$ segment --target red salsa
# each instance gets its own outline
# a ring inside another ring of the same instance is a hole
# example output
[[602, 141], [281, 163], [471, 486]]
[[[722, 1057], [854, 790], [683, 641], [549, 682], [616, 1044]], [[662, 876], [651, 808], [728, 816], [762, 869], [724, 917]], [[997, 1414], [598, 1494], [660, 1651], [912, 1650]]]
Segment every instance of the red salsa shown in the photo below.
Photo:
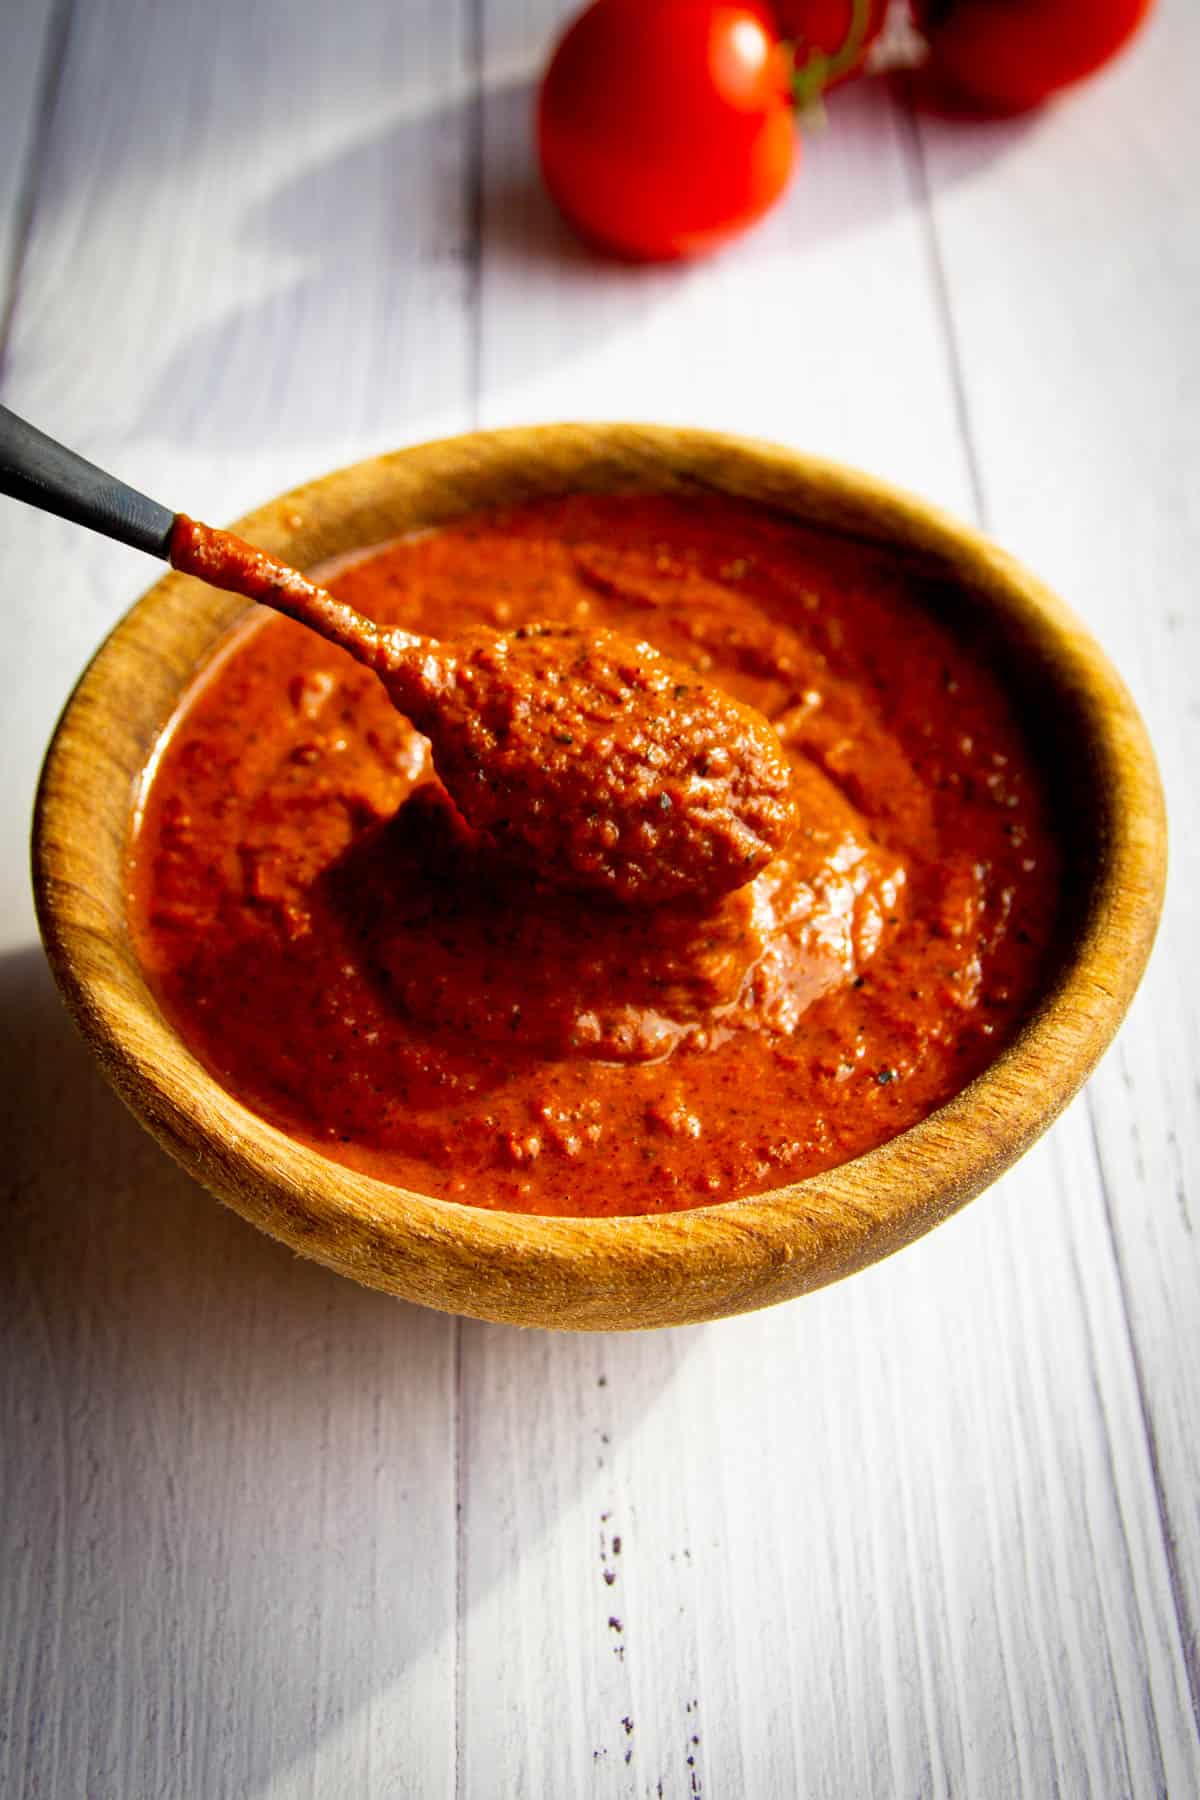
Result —
[[567, 1214], [649, 1213], [751, 1195], [833, 1166], [891, 1138], [952, 1096], [996, 1054], [1038, 995], [1055, 918], [1060, 878], [1048, 798], [1001, 680], [896, 557], [731, 500], [576, 496], [481, 516], [394, 543], [345, 568], [330, 585], [337, 596], [380, 624], [448, 640], [483, 625], [507, 632], [547, 621], [645, 642], [770, 718], [792, 764], [796, 829], [753, 881], [717, 898], [638, 907], [563, 890], [511, 865], [457, 811], [433, 774], [426, 742], [393, 705], [376, 675], [290, 619], [256, 615], [237, 630], [189, 691], [154, 761], [130, 839], [129, 914], [136, 948], [163, 1011], [217, 1078], [252, 1110], [338, 1162], [428, 1194], [504, 1209]]
[[795, 827], [791, 764], [769, 719], [687, 665], [675, 663], [650, 644], [595, 625], [560, 620], [525, 622], [507, 631], [478, 625], [446, 642], [396, 626], [386, 628], [244, 540], [178, 515], [172, 536], [171, 561], [177, 569], [276, 608], [344, 648], [379, 675], [396, 708], [429, 739], [434, 771], [463, 817], [529, 874], [571, 888], [647, 906], [688, 897], [713, 899], [748, 882], [787, 842]]

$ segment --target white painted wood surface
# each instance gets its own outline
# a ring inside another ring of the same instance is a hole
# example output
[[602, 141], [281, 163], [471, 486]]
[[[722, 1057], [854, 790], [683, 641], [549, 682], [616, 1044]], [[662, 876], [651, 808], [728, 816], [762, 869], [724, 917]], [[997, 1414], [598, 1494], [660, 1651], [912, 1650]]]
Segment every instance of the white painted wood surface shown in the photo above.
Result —
[[0, 1130], [7, 1153], [0, 1335], [0, 1791], [7, 1796], [531, 1796], [1190, 1795], [1200, 1790], [1199, 1255], [1194, 1234], [1200, 1113], [1195, 923], [1200, 699], [1194, 569], [1200, 556], [1200, 244], [1190, 183], [1200, 157], [1197, 9], [1169, 0], [1136, 52], [1092, 87], [1032, 122], [978, 128], [913, 118], [903, 94], [861, 89], [838, 96], [787, 203], [753, 236], [710, 265], [667, 271], [609, 268], [578, 251], [538, 194], [527, 147], [529, 80], [561, 10], [552, 0], [345, 1], [335, 10], [289, 0], [17, 0], [0, 59], [0, 243], [12, 288], [0, 397], [167, 500], [219, 518], [334, 462], [474, 422], [626, 414], [751, 430], [866, 465], [983, 521], [1059, 586], [1114, 651], [1150, 721], [1169, 786], [1175, 863], [1164, 939], [1128, 1026], [1085, 1096], [1019, 1169], [963, 1215], [894, 1261], [794, 1306], [707, 1328], [611, 1340], [519, 1333], [439, 1318], [357, 1290], [256, 1237], [172, 1168], [109, 1096], [60, 1012], [35, 943], [23, 851], [37, 762], [70, 680], [151, 571], [136, 555], [10, 507], [0, 522], [8, 660], [0, 789]]

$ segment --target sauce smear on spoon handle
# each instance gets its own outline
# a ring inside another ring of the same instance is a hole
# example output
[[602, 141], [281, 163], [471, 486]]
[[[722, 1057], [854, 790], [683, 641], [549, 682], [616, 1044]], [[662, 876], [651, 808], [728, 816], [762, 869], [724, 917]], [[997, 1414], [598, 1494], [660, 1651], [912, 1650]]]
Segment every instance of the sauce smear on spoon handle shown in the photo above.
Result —
[[181, 513], [177, 514], [170, 544], [170, 562], [176, 570], [274, 609], [315, 630], [321, 636], [345, 649], [363, 664], [383, 673], [398, 650], [420, 646], [423, 640], [393, 628], [383, 633], [375, 623], [296, 570], [234, 534], [204, 525]]

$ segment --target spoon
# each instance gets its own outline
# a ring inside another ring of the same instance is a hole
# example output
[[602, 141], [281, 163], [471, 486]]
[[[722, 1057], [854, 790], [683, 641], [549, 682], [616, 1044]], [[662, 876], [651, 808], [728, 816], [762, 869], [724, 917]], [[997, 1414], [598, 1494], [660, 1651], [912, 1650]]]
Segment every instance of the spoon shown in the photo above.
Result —
[[464, 818], [545, 881], [645, 906], [688, 899], [709, 901], [749, 881], [784, 844], [795, 824], [789, 763], [767, 718], [648, 645], [603, 628], [586, 630], [561, 623], [530, 623], [502, 633], [478, 626], [447, 642], [377, 625], [298, 572], [237, 537], [176, 514], [90, 464], [0, 406], [0, 491], [169, 561], [176, 569], [264, 604], [311, 628], [379, 674], [394, 704], [429, 741], [438, 775]]

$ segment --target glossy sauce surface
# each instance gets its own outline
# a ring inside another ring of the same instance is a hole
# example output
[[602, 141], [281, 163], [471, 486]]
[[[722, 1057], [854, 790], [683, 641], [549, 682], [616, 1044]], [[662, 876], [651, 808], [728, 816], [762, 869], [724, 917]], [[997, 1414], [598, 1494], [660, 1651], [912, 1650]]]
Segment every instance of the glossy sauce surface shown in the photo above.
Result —
[[1037, 996], [1058, 901], [1058, 862], [1043, 788], [1006, 694], [981, 657], [936, 617], [917, 579], [884, 553], [813, 531], [733, 501], [574, 496], [480, 518], [400, 542], [344, 570], [330, 586], [368, 617], [434, 637], [550, 619], [645, 640], [771, 717], [792, 762], [799, 824], [785, 848], [748, 884], [714, 902], [629, 908], [531, 883], [463, 822], [432, 775], [426, 746], [373, 675], [289, 620], [256, 618], [241, 629], [191, 690], [157, 759], [130, 845], [129, 908], [136, 948], [163, 1009], [215, 1076], [261, 1116], [348, 1165], [426, 1193], [507, 1209], [584, 1214], [663, 1211], [752, 1194], [834, 1165], [892, 1137], [958, 1091], [995, 1053]]

